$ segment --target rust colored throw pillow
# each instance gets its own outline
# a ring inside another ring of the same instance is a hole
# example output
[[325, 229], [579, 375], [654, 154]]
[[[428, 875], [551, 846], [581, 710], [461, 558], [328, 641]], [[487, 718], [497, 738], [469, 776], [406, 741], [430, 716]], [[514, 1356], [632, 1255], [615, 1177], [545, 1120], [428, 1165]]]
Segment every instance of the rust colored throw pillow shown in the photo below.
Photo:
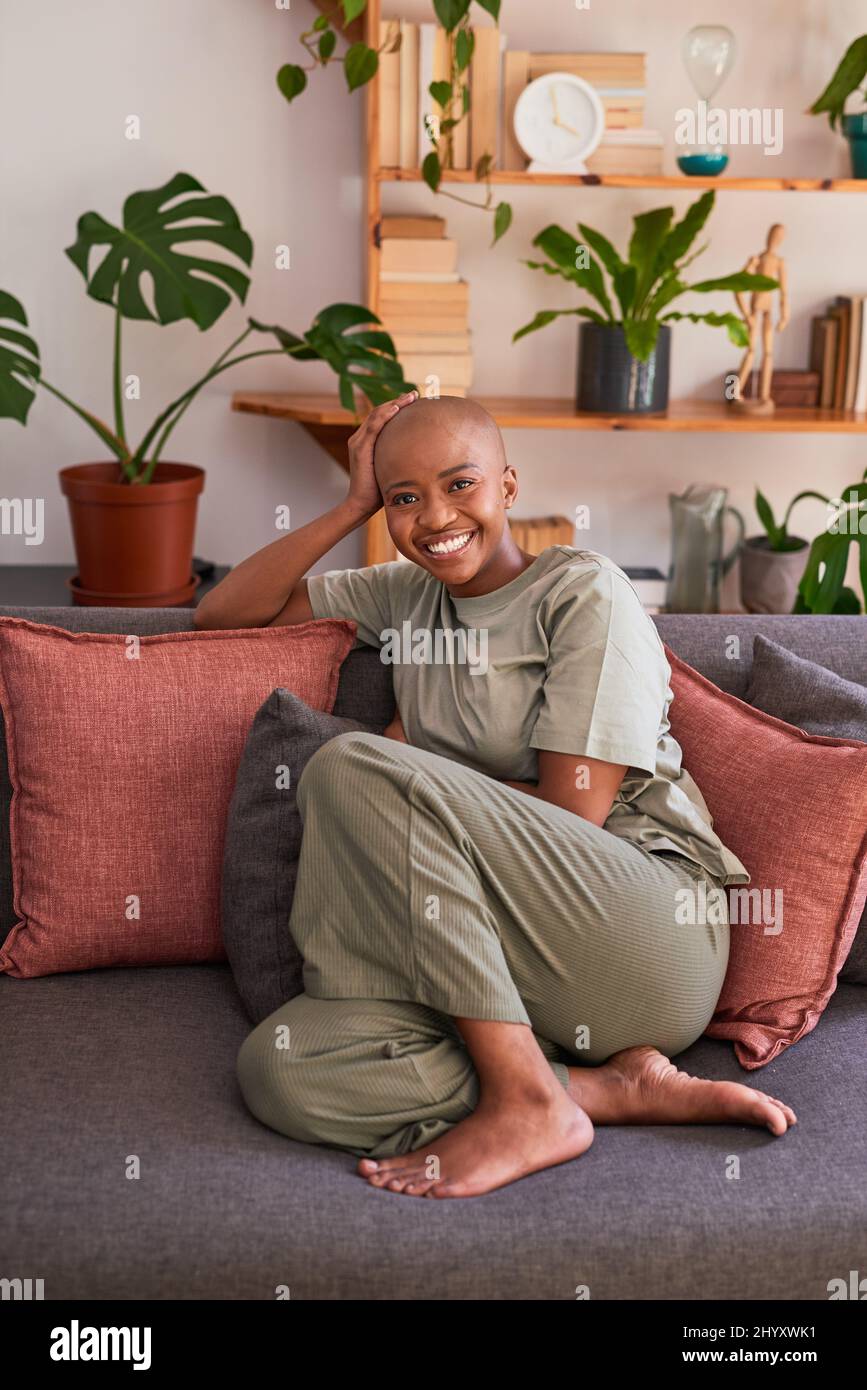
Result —
[[858, 741], [812, 735], [757, 710], [721, 690], [681, 660], [666, 646], [674, 697], [670, 709], [671, 729], [683, 752], [683, 762], [704, 795], [718, 836], [742, 861], [751, 875], [751, 884], [728, 889], [732, 928], [729, 967], [708, 1035], [733, 1041], [740, 1065], [751, 1071], [768, 1063], [815, 1027], [835, 988], [838, 971], [846, 959], [867, 895], [867, 745]]
[[5, 719], [13, 796], [10, 821], [15, 922], [0, 953], [0, 969], [17, 979], [101, 967], [225, 960], [220, 921], [221, 862], [228, 807], [245, 740], [256, 711], [276, 686], [287, 687], [313, 708], [331, 712], [341, 664], [355, 641], [355, 623], [327, 618], [290, 627], [173, 633], [145, 637], [71, 632], [17, 618], [0, 618], [0, 701]]

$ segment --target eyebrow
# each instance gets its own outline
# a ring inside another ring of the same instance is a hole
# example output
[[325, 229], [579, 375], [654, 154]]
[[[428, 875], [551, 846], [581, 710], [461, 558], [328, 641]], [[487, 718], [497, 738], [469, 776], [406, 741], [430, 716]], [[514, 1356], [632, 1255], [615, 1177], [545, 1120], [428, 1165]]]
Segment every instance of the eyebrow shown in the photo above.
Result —
[[[474, 469], [478, 472], [483, 472], [481, 466], [472, 462], [466, 462], [442, 471], [437, 476], [437, 480], [468, 469]], [[387, 485], [386, 491], [390, 491], [395, 488], [405, 486], [418, 486], [414, 479], [403, 480]]]

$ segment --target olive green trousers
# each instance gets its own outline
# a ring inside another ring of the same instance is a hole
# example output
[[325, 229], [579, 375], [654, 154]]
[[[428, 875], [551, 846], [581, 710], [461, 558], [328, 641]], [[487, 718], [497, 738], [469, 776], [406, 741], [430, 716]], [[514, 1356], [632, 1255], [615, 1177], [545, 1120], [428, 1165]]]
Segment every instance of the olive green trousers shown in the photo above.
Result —
[[324, 744], [306, 765], [296, 788], [304, 829], [296, 890], [289, 929], [304, 959], [304, 990], [259, 1024], [240, 1048], [236, 1071], [247, 1106], [261, 1122], [294, 1139], [376, 1157], [407, 1152], [441, 1135], [475, 1109], [479, 1079], [454, 1019], [498, 1020], [530, 1026], [557, 1078], [566, 1085], [568, 1065], [598, 1065], [620, 1049], [649, 1043], [672, 1057], [704, 1033], [721, 990], [729, 954], [729, 924], [684, 925], [684, 899], [719, 886], [718, 880], [682, 856], [650, 852], [560, 808], [442, 757], [377, 735], [348, 732]]

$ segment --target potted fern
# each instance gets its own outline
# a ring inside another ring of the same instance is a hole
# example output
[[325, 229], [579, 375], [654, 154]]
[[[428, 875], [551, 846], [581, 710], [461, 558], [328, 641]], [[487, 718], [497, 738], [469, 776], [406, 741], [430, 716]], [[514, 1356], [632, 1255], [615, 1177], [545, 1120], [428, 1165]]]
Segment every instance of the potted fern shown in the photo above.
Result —
[[[356, 390], [374, 405], [408, 390], [389, 335], [368, 326], [379, 321], [364, 305], [334, 304], [321, 311], [303, 336], [251, 319], [202, 376], [162, 409], [136, 445], [129, 440], [125, 421], [122, 328], [125, 320], [151, 320], [165, 326], [185, 319], [207, 332], [234, 301], [244, 303], [250, 282], [245, 270], [252, 263], [253, 245], [230, 202], [208, 192], [190, 174], [178, 173], [162, 187], [133, 194], [125, 201], [121, 226], [114, 225], [93, 211], [79, 218], [76, 240], [65, 252], [84, 278], [89, 296], [111, 307], [114, 317], [111, 425], [46, 380], [22, 304], [8, 292], [0, 291], [0, 416], [25, 424], [38, 387], [60, 400], [90, 428], [110, 457], [107, 461], [81, 463], [60, 470], [61, 488], [68, 501], [79, 572], [71, 585], [75, 602], [94, 605], [167, 606], [189, 601], [198, 582], [191, 572], [197, 505], [206, 475], [200, 467], [163, 459], [168, 439], [190, 405], [209, 381], [242, 362], [268, 355], [327, 362], [338, 375], [341, 404], [354, 411]], [[251, 335], [270, 344], [240, 350]], [[217, 259], [204, 254], [209, 246], [228, 254]], [[193, 254], [183, 252], [187, 243], [196, 245]]]
[[861, 89], [867, 77], [867, 34], [855, 39], [845, 53], [826, 88], [809, 109], [810, 114], [827, 113], [832, 131], [839, 125], [849, 144], [853, 178], [867, 178], [867, 110], [845, 114], [845, 103], [854, 92], [859, 91], [863, 104], [867, 106], [867, 89]]
[[547, 257], [546, 262], [526, 261], [528, 267], [563, 279], [588, 293], [598, 306], [542, 311], [513, 335], [513, 342], [567, 314], [588, 320], [580, 325], [577, 409], [584, 411], [631, 413], [662, 411], [667, 407], [670, 363], [670, 323], [684, 319], [725, 328], [732, 343], [746, 348], [750, 335], [743, 319], [733, 312], [677, 312], [667, 307], [684, 293], [737, 292], [776, 288], [777, 282], [769, 277], [738, 272], [688, 285], [681, 277], [686, 268], [707, 246], [688, 253], [713, 208], [715, 195], [712, 189], [699, 198], [676, 224], [672, 207], [661, 208], [636, 216], [625, 260], [601, 233], [580, 222], [581, 242], [556, 224], [547, 227], [532, 241]]
[[813, 498], [827, 503], [829, 499], [816, 491], [808, 490], [798, 493], [789, 504], [780, 523], [776, 522], [772, 508], [763, 493], [756, 487], [755, 506], [765, 534], [746, 538], [741, 554], [741, 597], [746, 610], [755, 613], [791, 613], [807, 563], [811, 543], [802, 537], [791, 535], [788, 530], [789, 519], [796, 504], [804, 498]]

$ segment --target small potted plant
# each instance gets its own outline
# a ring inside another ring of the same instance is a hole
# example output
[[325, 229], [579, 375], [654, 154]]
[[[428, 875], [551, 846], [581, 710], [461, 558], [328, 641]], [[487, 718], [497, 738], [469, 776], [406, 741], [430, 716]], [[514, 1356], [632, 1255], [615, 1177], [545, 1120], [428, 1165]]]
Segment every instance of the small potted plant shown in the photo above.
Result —
[[[252, 261], [253, 245], [228, 200], [210, 194], [189, 174], [179, 173], [162, 187], [133, 194], [124, 203], [122, 226], [114, 226], [93, 211], [79, 218], [76, 242], [65, 251], [85, 279], [88, 295], [114, 309], [113, 420], [111, 426], [46, 380], [22, 304], [10, 294], [0, 290], [0, 417], [25, 423], [38, 386], [59, 399], [91, 428], [113, 459], [76, 465], [60, 470], [61, 489], [68, 499], [78, 567], [71, 585], [75, 602], [94, 605], [167, 606], [189, 601], [198, 581], [191, 573], [197, 503], [205, 482], [202, 468], [162, 459], [169, 436], [207, 382], [241, 362], [268, 355], [327, 362], [338, 375], [341, 404], [354, 411], [356, 389], [375, 406], [408, 389], [390, 336], [369, 326], [380, 321], [364, 306], [337, 303], [321, 311], [303, 336], [252, 319], [202, 376], [160, 412], [137, 445], [129, 442], [124, 417], [122, 325], [125, 320], [152, 320], [164, 325], [190, 319], [202, 331], [209, 330], [234, 299], [244, 303], [250, 281], [244, 270]], [[269, 335], [274, 345], [239, 351], [250, 334]], [[201, 250], [210, 243], [234, 258], [211, 259]], [[183, 254], [187, 242], [196, 245], [195, 253]]]
[[[589, 321], [580, 325], [577, 400], [578, 410], [619, 413], [664, 411], [668, 403], [671, 322], [683, 319], [726, 328], [732, 343], [745, 348], [749, 342], [748, 327], [740, 316], [731, 312], [680, 313], [667, 307], [684, 293], [735, 292], [776, 288], [777, 282], [769, 277], [738, 272], [688, 285], [681, 277], [685, 267], [706, 248], [687, 254], [713, 208], [715, 195], [712, 189], [699, 198], [676, 224], [672, 207], [661, 208], [634, 217], [634, 228], [625, 261], [602, 234], [579, 222], [581, 242], [557, 225], [547, 226], [532, 242], [547, 256], [547, 262], [526, 261], [527, 266], [558, 276], [590, 294], [598, 308], [581, 307], [562, 310], [543, 310], [513, 335], [513, 342], [564, 315], [574, 315]], [[609, 276], [610, 292], [602, 269]]]
[[[810, 114], [827, 113], [831, 130], [836, 129], [839, 124], [849, 143], [853, 178], [867, 178], [867, 110], [846, 114], [844, 109], [848, 98], [861, 87], [867, 77], [867, 34], [852, 41], [826, 88], [809, 109]], [[867, 107], [867, 91], [862, 89], [858, 92]]]
[[859, 546], [859, 573], [862, 590], [867, 605], [867, 468], [860, 481], [844, 489], [840, 497], [831, 502], [834, 510], [825, 527], [813, 541], [799, 586], [793, 612], [798, 613], [829, 614], [860, 614], [863, 608], [858, 594], [844, 582], [846, 573], [850, 544], [855, 543]]
[[741, 599], [748, 612], [788, 614], [792, 612], [799, 585], [808, 561], [810, 542], [799, 536], [789, 535], [788, 522], [794, 506], [802, 499], [810, 497], [828, 503], [828, 497], [811, 490], [799, 492], [788, 505], [780, 525], [776, 523], [770, 504], [757, 486], [755, 496], [755, 507], [766, 534], [746, 538], [741, 555]]

